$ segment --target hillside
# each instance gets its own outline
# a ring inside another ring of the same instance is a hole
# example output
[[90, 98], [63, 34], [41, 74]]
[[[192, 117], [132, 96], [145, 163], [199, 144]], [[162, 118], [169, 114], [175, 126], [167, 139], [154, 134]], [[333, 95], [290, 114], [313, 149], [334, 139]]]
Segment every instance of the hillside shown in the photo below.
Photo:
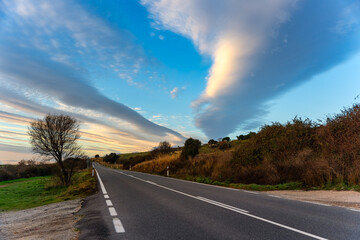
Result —
[[134, 155], [118, 156], [114, 163], [118, 163], [118, 168], [129, 169], [151, 173], [165, 175], [168, 165], [172, 176], [211, 183], [227, 185], [235, 184], [286, 185], [285, 189], [292, 188], [321, 188], [354, 189], [359, 190], [360, 178], [360, 105], [356, 104], [350, 108], [346, 108], [338, 114], [328, 117], [324, 123], [320, 123], [307, 119], [295, 118], [285, 124], [275, 123], [265, 125], [256, 133], [251, 133], [248, 137], [241, 135], [238, 140], [229, 141], [225, 140], [215, 143], [203, 144], [195, 156], [182, 157], [180, 149], [174, 150], [167, 154], [154, 155], [150, 152]]

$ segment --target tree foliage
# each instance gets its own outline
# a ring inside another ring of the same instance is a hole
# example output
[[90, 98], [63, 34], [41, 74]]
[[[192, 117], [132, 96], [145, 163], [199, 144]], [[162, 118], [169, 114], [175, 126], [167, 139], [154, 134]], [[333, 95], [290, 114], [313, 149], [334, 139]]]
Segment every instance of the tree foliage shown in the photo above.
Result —
[[79, 130], [80, 124], [76, 119], [70, 116], [61, 114], [57, 115], [48, 114], [41, 121], [41, 119], [33, 121], [28, 129], [28, 133], [33, 152], [42, 155], [49, 159], [54, 159], [57, 163], [60, 170], [59, 176], [63, 184], [68, 186], [71, 182], [71, 178], [74, 170], [75, 161], [69, 164], [64, 165], [64, 160], [71, 158], [75, 159], [77, 157], [82, 156], [81, 148], [77, 143], [77, 141], [80, 137]]
[[108, 163], [114, 164], [118, 158], [118, 155], [115, 153], [111, 153], [107, 155], [103, 158], [104, 163], [105, 162], [109, 162]]
[[201, 146], [201, 142], [197, 139], [190, 138], [186, 140], [183, 148], [181, 154], [181, 159], [187, 159], [188, 157], [192, 157], [196, 156], [199, 152], [199, 150]]
[[222, 141], [230, 142], [230, 137], [225, 137], [221, 139], [223, 140]]
[[214, 148], [218, 146], [218, 142], [216, 140], [212, 139], [211, 138], [208, 142], [208, 146], [211, 148]]
[[172, 147], [170, 143], [166, 141], [164, 141], [159, 143], [158, 147], [154, 148], [151, 152], [152, 157], [154, 158], [160, 155], [168, 154], [172, 152], [173, 151]]

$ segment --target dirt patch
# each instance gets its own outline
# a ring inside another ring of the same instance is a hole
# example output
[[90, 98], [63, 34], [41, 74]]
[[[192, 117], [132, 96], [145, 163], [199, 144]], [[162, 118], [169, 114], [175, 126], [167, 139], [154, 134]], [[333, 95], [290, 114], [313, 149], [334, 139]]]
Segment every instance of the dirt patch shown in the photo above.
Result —
[[77, 239], [79, 232], [73, 227], [80, 218], [74, 214], [79, 211], [81, 207], [81, 200], [75, 200], [67, 201], [19, 211], [0, 213], [0, 239], [35, 240], [41, 239], [50, 240], [64, 240]]
[[298, 190], [290, 191], [285, 190], [283, 191], [274, 191], [266, 192], [272, 195], [277, 195], [285, 198], [297, 200], [317, 202], [327, 204], [339, 206], [343, 207], [360, 209], [360, 193], [355, 191], [337, 191], [327, 190], [305, 191]]

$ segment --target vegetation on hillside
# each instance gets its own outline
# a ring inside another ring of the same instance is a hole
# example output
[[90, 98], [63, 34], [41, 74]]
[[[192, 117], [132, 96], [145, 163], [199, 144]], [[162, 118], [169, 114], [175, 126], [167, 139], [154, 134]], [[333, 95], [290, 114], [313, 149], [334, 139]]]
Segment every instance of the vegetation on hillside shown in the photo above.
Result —
[[[327, 117], [326, 121], [322, 123], [315, 122], [308, 119], [295, 118], [283, 125], [277, 122], [263, 126], [257, 133], [251, 132], [246, 135], [239, 135], [236, 140], [231, 141], [226, 137], [217, 141], [212, 139], [205, 145], [197, 144], [197, 148], [191, 149], [187, 147], [194, 144], [185, 144], [180, 153], [162, 154], [152, 159], [151, 154], [143, 155], [141, 161], [133, 161], [129, 160], [133, 170], [159, 174], [166, 174], [166, 166], [170, 166], [170, 175], [187, 179], [204, 179], [208, 182], [214, 182], [221, 185], [244, 184], [278, 185], [280, 189], [296, 187], [328, 188], [332, 186], [336, 188], [349, 188], [359, 189], [360, 181], [360, 104], [345, 109], [336, 115]], [[186, 141], [194, 143], [199, 140], [189, 139]], [[145, 160], [146, 156], [150, 159]]]

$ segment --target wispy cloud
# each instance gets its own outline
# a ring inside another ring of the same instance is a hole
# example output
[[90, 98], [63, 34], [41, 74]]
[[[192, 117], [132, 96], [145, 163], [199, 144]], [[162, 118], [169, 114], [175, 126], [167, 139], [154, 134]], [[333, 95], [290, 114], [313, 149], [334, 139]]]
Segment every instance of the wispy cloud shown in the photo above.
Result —
[[[182, 141], [184, 136], [173, 130], [156, 124], [143, 117], [140, 113], [119, 102], [113, 100], [103, 95], [89, 79], [95, 68], [104, 72], [114, 71], [130, 76], [151, 62], [146, 56], [141, 47], [133, 43], [133, 36], [127, 31], [113, 28], [105, 21], [93, 15], [82, 6], [72, 1], [61, 1], [51, 2], [43, 0], [38, 1], [4, 0], [0, 5], [2, 27], [0, 31], [0, 102], [17, 110], [28, 113], [35, 117], [50, 113], [69, 112], [82, 121], [94, 124], [99, 124], [118, 133], [124, 133], [131, 137], [133, 143], [137, 140], [152, 142], [145, 139], [151, 138], [155, 139], [170, 138]], [[28, 123], [27, 119], [7, 113], [0, 116], [10, 122], [21, 124]], [[85, 113], [94, 112], [92, 117]], [[127, 130], [122, 127], [126, 126]]]
[[202, 54], [210, 56], [213, 60], [213, 64], [209, 72], [206, 89], [203, 93], [193, 104], [197, 112], [196, 123], [209, 137], [215, 137], [224, 136], [232, 132], [238, 127], [245, 129], [261, 123], [261, 117], [266, 114], [267, 108], [264, 104], [270, 99], [308, 80], [313, 76], [328, 69], [341, 62], [359, 49], [359, 22], [360, 10], [357, 4], [350, 1], [330, 1], [332, 2], [287, 0], [265, 1], [228, 0], [224, 1], [210, 0], [184, 1], [178, 0], [143, 0], [142, 4], [146, 6], [149, 11], [155, 27], [173, 31], [191, 39]]

